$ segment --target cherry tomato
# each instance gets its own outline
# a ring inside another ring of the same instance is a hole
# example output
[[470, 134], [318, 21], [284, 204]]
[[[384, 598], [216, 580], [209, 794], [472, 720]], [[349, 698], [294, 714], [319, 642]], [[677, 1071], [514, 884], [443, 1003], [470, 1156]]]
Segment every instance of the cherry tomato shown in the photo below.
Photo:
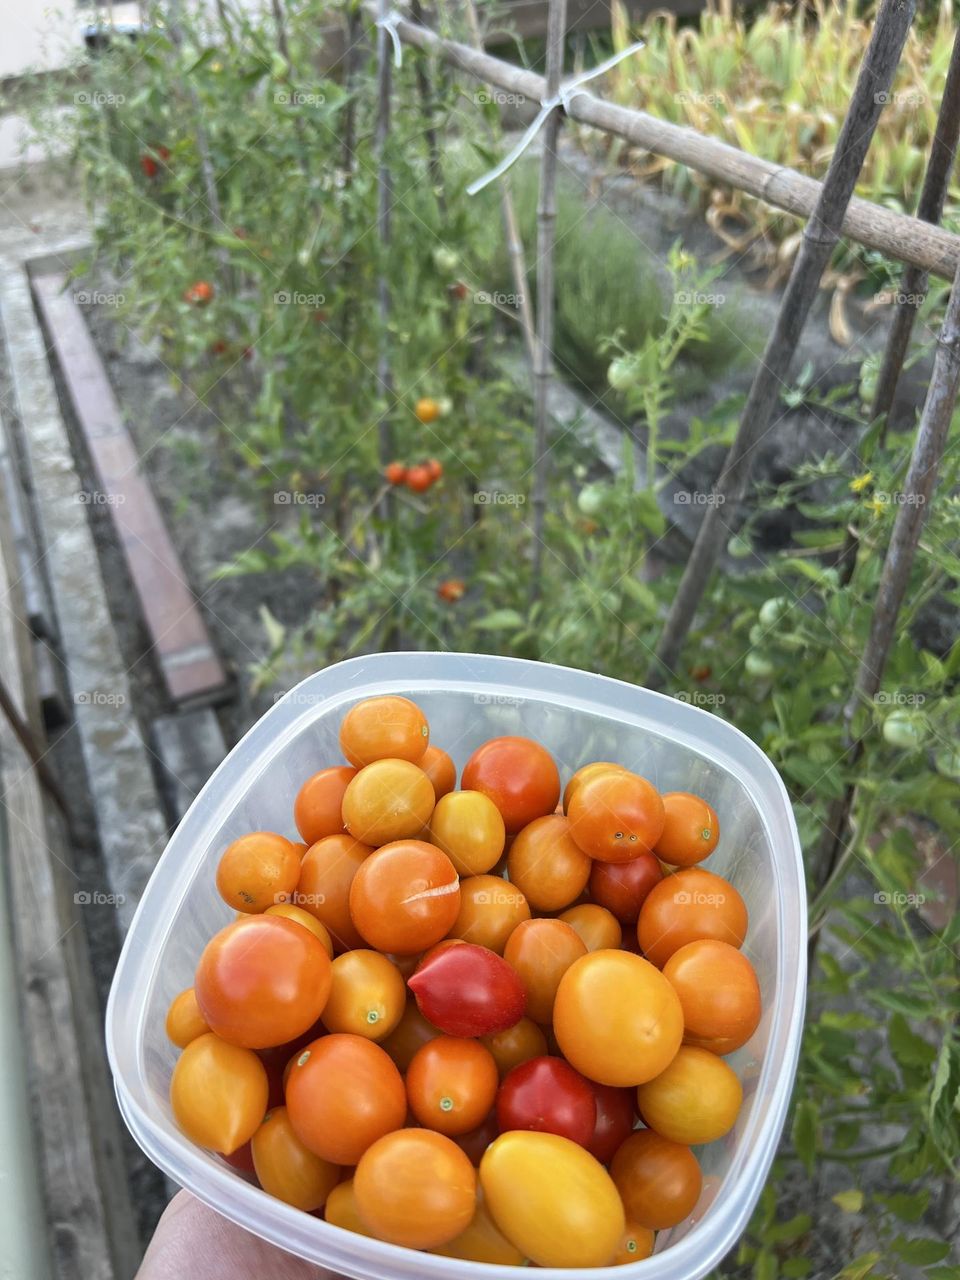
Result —
[[432, 1252], [442, 1256], [457, 1258], [493, 1265], [523, 1265], [525, 1261], [523, 1254], [509, 1242], [493, 1221], [485, 1205], [481, 1194], [478, 1198], [474, 1216], [468, 1227], [453, 1240], [442, 1246], [435, 1248]]
[[402, 485], [405, 481], [407, 472], [407, 467], [401, 462], [395, 461], [388, 464], [384, 472], [384, 476], [388, 483], [394, 486]]
[[603, 761], [599, 762], [593, 762], [581, 767], [572, 775], [563, 792], [562, 804], [564, 813], [568, 813], [571, 799], [575, 793], [583, 783], [593, 777], [606, 772], [627, 772], [623, 766], [610, 762]]
[[284, 837], [273, 832], [253, 832], [233, 841], [222, 855], [218, 865], [216, 878], [218, 891], [230, 907], [245, 913], [260, 913], [270, 906], [291, 898], [296, 888], [300, 873], [300, 859], [296, 846]]
[[409, 468], [406, 477], [406, 485], [411, 491], [419, 493], [428, 490], [434, 482], [434, 478], [428, 467], [419, 464]]
[[382, 1041], [399, 1023], [406, 1005], [406, 988], [404, 980], [398, 969], [383, 955], [372, 950], [357, 949], [343, 954], [332, 963], [330, 992], [321, 1019], [328, 1031], [357, 1034], [373, 1041]]
[[480, 1165], [480, 1179], [486, 1204], [496, 1225], [516, 1248], [538, 1266], [571, 1268], [604, 1266], [610, 1261], [623, 1232], [626, 1220], [618, 1191], [606, 1170], [578, 1144], [558, 1135], [515, 1130], [502, 1135], [490, 1146]]
[[408, 1102], [418, 1122], [425, 1127], [451, 1137], [468, 1133], [478, 1127], [490, 1111], [496, 1097], [499, 1080], [496, 1064], [490, 1052], [476, 1040], [440, 1036], [421, 1047], [414, 1056], [406, 1076]]
[[663, 973], [677, 992], [683, 1010], [685, 1027], [684, 1041], [722, 1055], [730, 1053], [747, 1043], [759, 1024], [762, 1010], [759, 985], [753, 966], [743, 953], [725, 942], [705, 939], [683, 945], [664, 965]]
[[304, 1032], [317, 1020], [326, 1002], [331, 985], [331, 962], [321, 943], [304, 927], [283, 918], [258, 915], [244, 918], [225, 927], [211, 939], [203, 951], [195, 976], [196, 999], [202, 1015], [212, 1030], [226, 1041], [249, 1048], [265, 1048], [290, 1041]]
[[348, 785], [344, 794], [342, 809], [344, 826], [354, 838], [375, 846], [419, 836], [428, 823], [436, 803], [433, 785], [425, 773], [416, 765], [401, 759], [380, 759], [362, 768]]
[[296, 923], [307, 929], [320, 941], [331, 960], [334, 954], [333, 942], [328, 931], [325, 926], [305, 909], [290, 903], [281, 903], [267, 908], [263, 915], [268, 916], [280, 916]]
[[518, 974], [526, 991], [527, 1014], [540, 1024], [550, 1025], [558, 987], [564, 974], [574, 962], [587, 954], [585, 945], [570, 925], [556, 919], [536, 918], [520, 923], [508, 939], [503, 958]]
[[383, 1049], [363, 1037], [347, 1034], [332, 1034], [313, 1042], [295, 1059], [287, 1081], [286, 1102], [291, 1124], [300, 1141], [311, 1151], [334, 1164], [354, 1166], [372, 1142], [404, 1125], [407, 1112], [406, 1092], [399, 1071]]
[[668, 1229], [683, 1221], [695, 1207], [701, 1193], [702, 1177], [700, 1167], [689, 1147], [669, 1140], [649, 1128], [635, 1133], [626, 1140], [615, 1154], [609, 1171], [621, 1196], [628, 1219], [652, 1230]]
[[664, 793], [665, 825], [655, 848], [658, 857], [672, 866], [689, 867], [701, 862], [713, 852], [719, 840], [719, 821], [716, 813], [706, 801], [695, 795], [683, 792]]
[[571, 834], [576, 843], [592, 858], [607, 862], [627, 862], [639, 854], [652, 851], [663, 829], [664, 817], [663, 802], [655, 788], [645, 779], [633, 773], [604, 771], [594, 775], [579, 786], [571, 798], [568, 814]]
[[452, 791], [438, 802], [430, 820], [430, 839], [449, 856], [459, 874], [466, 877], [488, 872], [503, 854], [505, 831], [503, 820], [493, 801], [479, 791]]
[[427, 1020], [420, 1011], [414, 998], [409, 998], [406, 1002], [404, 1011], [399, 1022], [395, 1028], [381, 1043], [401, 1072], [405, 1073], [418, 1049], [442, 1033]]
[[667, 877], [652, 889], [642, 906], [637, 926], [637, 938], [644, 955], [661, 969], [673, 954], [688, 943], [703, 939], [716, 939], [739, 949], [746, 935], [748, 920], [745, 904], [736, 889], [726, 880], [699, 867], [679, 871]]
[[194, 989], [189, 988], [178, 994], [170, 1004], [166, 1017], [165, 1028], [168, 1038], [178, 1047], [183, 1049], [192, 1041], [210, 1030], [199, 1009]]
[[466, 593], [467, 585], [463, 579], [456, 578], [443, 580], [437, 586], [436, 593], [439, 599], [449, 604], [454, 604], [460, 601]]
[[485, 874], [464, 878], [460, 883], [461, 900], [458, 915], [449, 932], [451, 936], [485, 947], [501, 954], [510, 935], [519, 923], [530, 918], [530, 908], [522, 892], [497, 875]]
[[570, 908], [562, 913], [559, 918], [570, 925], [582, 940], [588, 951], [619, 948], [622, 940], [622, 930], [615, 916], [608, 909], [589, 903], [583, 903]]
[[424, 397], [419, 399], [416, 403], [414, 412], [416, 416], [422, 424], [427, 425], [436, 420], [440, 415], [440, 406], [438, 401], [429, 397]]
[[652, 1079], [665, 1069], [677, 1053], [684, 1032], [681, 1005], [671, 985], [652, 964], [625, 951], [604, 950], [590, 953], [573, 963], [561, 979], [554, 1008], [554, 1032], [563, 1054], [576, 1069], [598, 1083], [624, 1087]]
[[459, 880], [453, 864], [441, 850], [423, 841], [408, 839], [386, 844], [359, 867], [350, 889], [350, 912], [354, 925], [364, 939], [375, 949], [403, 955], [423, 951], [444, 937], [456, 920], [460, 903]]
[[425, 465], [433, 480], [436, 481], [442, 478], [443, 474], [443, 467], [440, 461], [435, 458], [429, 458]]
[[561, 815], [551, 814], [534, 820], [515, 836], [508, 855], [508, 879], [523, 892], [532, 909], [543, 912], [558, 911], [572, 903], [585, 888], [591, 873], [591, 860], [570, 837], [568, 820]]
[[529, 1060], [547, 1054], [547, 1041], [542, 1029], [530, 1017], [523, 1017], [511, 1027], [503, 1031], [483, 1037], [483, 1042], [494, 1056], [501, 1079], [514, 1068]]
[[329, 1194], [338, 1183], [340, 1175], [339, 1167], [322, 1159], [307, 1149], [295, 1134], [285, 1107], [281, 1106], [269, 1112], [251, 1140], [252, 1155], [256, 1174], [262, 1188], [269, 1194], [304, 1211], [311, 1212], [323, 1207]]
[[185, 301], [196, 306], [205, 306], [212, 300], [215, 291], [213, 285], [206, 281], [198, 281], [186, 289], [183, 296]]
[[408, 982], [420, 1010], [429, 1021], [449, 1035], [468, 1037], [488, 1035], [504, 1030], [518, 1022], [525, 1012], [526, 1002], [523, 985], [516, 972], [505, 960], [486, 948], [467, 943], [439, 950], [424, 961]]
[[505, 1078], [497, 1095], [497, 1120], [500, 1131], [527, 1130], [558, 1134], [587, 1148], [594, 1132], [597, 1112], [595, 1096], [590, 1083], [559, 1057], [541, 1056], [515, 1067]]
[[451, 1241], [467, 1229], [475, 1214], [478, 1176], [466, 1155], [449, 1137], [426, 1129], [404, 1129], [381, 1138], [364, 1153], [354, 1175], [354, 1192], [360, 1216], [377, 1238], [413, 1249], [432, 1249]]
[[481, 1125], [465, 1134], [454, 1135], [454, 1140], [457, 1144], [467, 1155], [473, 1165], [478, 1167], [487, 1148], [499, 1135], [499, 1128], [497, 1123], [495, 1110], [491, 1110]]
[[421, 761], [429, 742], [429, 726], [421, 709], [409, 699], [393, 695], [383, 695], [362, 700], [351, 707], [341, 721], [339, 738], [342, 752], [352, 766], [359, 768], [381, 759], [400, 759], [414, 763]]
[[206, 1033], [190, 1042], [179, 1057], [172, 1074], [170, 1092], [172, 1110], [178, 1125], [189, 1138], [200, 1146], [229, 1156], [250, 1139], [263, 1120], [268, 1098], [267, 1072], [254, 1051], [228, 1043], [212, 1033]]
[[373, 848], [345, 834], [327, 837], [311, 847], [302, 859], [300, 877], [294, 901], [321, 922], [329, 932], [337, 952], [363, 946], [363, 940], [353, 924], [349, 909], [349, 893], [354, 876], [366, 858], [374, 852]]
[[508, 736], [489, 740], [474, 751], [463, 770], [461, 786], [465, 789], [480, 791], [489, 796], [502, 814], [507, 833], [516, 833], [536, 818], [553, 812], [556, 808], [560, 793], [560, 780], [556, 764], [543, 746], [528, 738]]
[[303, 783], [296, 797], [294, 805], [294, 818], [298, 831], [308, 846], [330, 835], [343, 833], [345, 829], [342, 820], [342, 800], [348, 784], [356, 776], [357, 770], [348, 766], [334, 766], [315, 773]]
[[613, 1266], [630, 1264], [651, 1257], [653, 1252], [655, 1241], [655, 1232], [628, 1220], [620, 1242], [610, 1262]]
[[635, 1090], [616, 1087], [591, 1082], [596, 1104], [596, 1123], [592, 1137], [586, 1145], [591, 1154], [603, 1164], [608, 1164], [619, 1147], [632, 1133], [635, 1121]]
[[641, 853], [626, 863], [594, 862], [590, 875], [590, 895], [595, 902], [611, 911], [622, 924], [635, 924], [642, 905], [651, 889], [664, 877], [658, 858], [653, 853]]
[[704, 1049], [683, 1045], [666, 1069], [656, 1077], [640, 1085], [637, 1091], [638, 1109], [646, 1124], [664, 1137], [684, 1145], [699, 1145], [719, 1139], [733, 1127], [742, 1102], [742, 1088], [736, 1074], [722, 1058]]
[[353, 1180], [352, 1178], [338, 1184], [329, 1194], [324, 1208], [324, 1218], [330, 1224], [369, 1238], [375, 1238], [360, 1216], [355, 1197]]
[[449, 754], [439, 747], [430, 744], [418, 764], [431, 780], [437, 801], [455, 789], [456, 785], [457, 772], [455, 764]]

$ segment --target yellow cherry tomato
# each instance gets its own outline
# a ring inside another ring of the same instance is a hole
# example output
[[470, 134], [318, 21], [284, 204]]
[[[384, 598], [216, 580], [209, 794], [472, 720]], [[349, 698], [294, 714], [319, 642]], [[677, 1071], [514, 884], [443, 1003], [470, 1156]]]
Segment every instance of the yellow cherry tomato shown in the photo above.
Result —
[[346, 952], [333, 961], [331, 968], [332, 982], [329, 996], [322, 1014], [322, 1021], [330, 1032], [353, 1033], [374, 1041], [382, 1040], [398, 1026], [406, 1006], [406, 985], [398, 969], [386, 956], [372, 950], [358, 949]]
[[168, 1009], [165, 1026], [168, 1037], [176, 1046], [182, 1049], [198, 1037], [211, 1030], [199, 1010], [194, 989], [190, 987], [175, 997]]
[[463, 1259], [494, 1265], [525, 1265], [525, 1256], [503, 1234], [493, 1221], [480, 1193], [478, 1197], [476, 1211], [470, 1224], [460, 1235], [445, 1245], [435, 1248], [431, 1252], [447, 1257]]
[[357, 1207], [354, 1193], [353, 1180], [349, 1179], [336, 1185], [328, 1196], [325, 1204], [324, 1217], [327, 1223], [369, 1238], [375, 1238], [361, 1218]]
[[303, 908], [290, 903], [281, 903], [268, 908], [263, 914], [281, 916], [300, 924], [314, 934], [322, 944], [332, 961], [334, 952], [333, 943], [329, 932], [323, 923]]
[[487, 872], [496, 865], [503, 852], [505, 841], [505, 825], [499, 810], [489, 797], [478, 791], [452, 791], [439, 800], [430, 819], [430, 840], [447, 854], [461, 876], [472, 876]]
[[664, 1138], [688, 1146], [709, 1143], [723, 1136], [733, 1127], [742, 1103], [742, 1086], [732, 1068], [720, 1057], [705, 1049], [683, 1045], [667, 1068], [656, 1077], [640, 1085], [637, 1091], [638, 1106], [645, 1122]]
[[311, 1212], [323, 1207], [329, 1194], [338, 1183], [341, 1168], [314, 1154], [299, 1141], [291, 1126], [286, 1108], [281, 1106], [269, 1112], [251, 1140], [251, 1150], [256, 1175], [263, 1189], [269, 1194], [304, 1211]]
[[189, 1043], [176, 1063], [171, 1080], [171, 1103], [175, 1119], [186, 1135], [198, 1145], [229, 1156], [250, 1139], [262, 1122], [267, 1106], [269, 1087], [266, 1069], [255, 1051], [225, 1042], [211, 1032], [200, 1036]]

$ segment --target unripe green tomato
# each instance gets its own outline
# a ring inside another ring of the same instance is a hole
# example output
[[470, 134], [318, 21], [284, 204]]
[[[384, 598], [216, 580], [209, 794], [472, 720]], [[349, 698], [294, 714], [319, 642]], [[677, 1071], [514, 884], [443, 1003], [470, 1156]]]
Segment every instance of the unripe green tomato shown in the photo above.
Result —
[[747, 655], [745, 662], [745, 669], [749, 675], [759, 678], [769, 678], [775, 672], [775, 666], [771, 659], [763, 652], [754, 650]]
[[789, 611], [790, 605], [788, 600], [784, 597], [771, 597], [764, 602], [759, 611], [759, 621], [765, 627], [771, 627], [777, 625], [785, 614]]
[[440, 272], [447, 274], [452, 273], [458, 265], [459, 261], [459, 257], [457, 253], [450, 249], [445, 247], [440, 247], [434, 250], [433, 256], [435, 265]]
[[732, 557], [740, 559], [748, 557], [752, 554], [753, 549], [749, 541], [738, 534], [730, 538], [727, 545], [728, 552]]
[[916, 749], [922, 745], [926, 736], [922, 726], [910, 712], [899, 710], [895, 710], [885, 718], [882, 731], [885, 741], [889, 744], [902, 749], [912, 750]]
[[595, 517], [601, 513], [607, 503], [609, 491], [609, 486], [601, 483], [594, 483], [584, 487], [578, 496], [577, 501], [578, 508], [584, 516]]
[[608, 382], [614, 390], [625, 392], [637, 384], [637, 369], [635, 360], [628, 356], [618, 356], [609, 365], [607, 373]]

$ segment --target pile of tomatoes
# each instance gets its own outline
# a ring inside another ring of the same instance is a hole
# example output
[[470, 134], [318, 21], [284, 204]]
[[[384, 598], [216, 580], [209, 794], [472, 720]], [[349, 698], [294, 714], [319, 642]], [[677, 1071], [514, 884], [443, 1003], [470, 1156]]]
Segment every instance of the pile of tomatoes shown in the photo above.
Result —
[[337, 1226], [398, 1245], [489, 1263], [571, 1267], [614, 1265], [649, 1256], [656, 1231], [680, 1224], [701, 1200], [702, 1176], [693, 1148], [729, 1133], [743, 1100], [740, 1082], [724, 1056], [748, 1042], [761, 1018], [760, 992], [753, 966], [741, 951], [748, 925], [744, 902], [730, 883], [700, 866], [719, 842], [719, 818], [705, 799], [688, 793], [660, 794], [648, 781], [614, 762], [595, 762], [576, 770], [562, 791], [558, 767], [544, 746], [526, 737], [496, 737], [472, 753], [458, 782], [452, 757], [432, 744], [422, 710], [406, 698], [384, 696], [359, 701], [343, 717], [339, 739], [347, 763], [324, 768], [302, 783], [292, 810], [302, 844], [263, 830], [239, 837], [223, 853], [216, 872], [218, 891], [239, 916], [213, 937], [200, 955], [193, 986], [172, 1001], [166, 1032], [181, 1051], [171, 1081], [172, 1111], [187, 1136], [253, 1175], [265, 1192]]

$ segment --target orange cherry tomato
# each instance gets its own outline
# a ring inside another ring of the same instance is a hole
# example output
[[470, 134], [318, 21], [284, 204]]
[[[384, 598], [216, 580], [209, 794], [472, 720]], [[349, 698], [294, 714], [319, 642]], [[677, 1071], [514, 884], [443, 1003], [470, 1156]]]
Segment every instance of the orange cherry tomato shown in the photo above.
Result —
[[331, 984], [331, 961], [321, 943], [307, 929], [287, 919], [260, 915], [247, 917], [225, 927], [211, 939], [201, 955], [194, 980], [199, 1010], [213, 1032], [229, 1042], [249, 1048], [267, 1048], [293, 1040], [316, 1022], [326, 1002]]
[[425, 1127], [451, 1137], [468, 1133], [478, 1127], [491, 1110], [496, 1096], [499, 1080], [496, 1062], [488, 1049], [477, 1040], [441, 1036], [428, 1042], [417, 1051], [407, 1071], [406, 1084], [409, 1105], [418, 1122]]
[[456, 920], [460, 904], [459, 880], [453, 864], [443, 852], [431, 844], [417, 840], [400, 840], [383, 846], [360, 867], [350, 888], [350, 911], [355, 927], [366, 941], [376, 949], [403, 955], [423, 951], [444, 937]]
[[433, 785], [425, 773], [416, 765], [401, 759], [381, 759], [363, 767], [349, 784], [344, 794], [342, 811], [345, 828], [354, 838], [376, 847], [393, 841], [418, 837], [429, 822], [436, 803]]
[[330, 1224], [369, 1238], [374, 1238], [372, 1233], [361, 1218], [356, 1203], [352, 1178], [338, 1184], [328, 1195], [324, 1211], [324, 1218]]
[[689, 1147], [672, 1141], [648, 1128], [634, 1133], [620, 1146], [611, 1163], [610, 1172], [623, 1201], [628, 1220], [654, 1231], [674, 1227], [691, 1213], [699, 1198], [702, 1185], [702, 1176], [699, 1164]]
[[165, 1028], [168, 1038], [178, 1047], [183, 1049], [197, 1037], [211, 1031], [199, 1009], [194, 988], [188, 988], [177, 995], [171, 1003], [166, 1016]]
[[327, 929], [318, 919], [305, 909], [290, 903], [281, 903], [268, 908], [263, 914], [267, 916], [280, 916], [296, 923], [309, 930], [320, 941], [331, 960], [334, 954], [333, 942]]
[[449, 754], [437, 746], [430, 745], [418, 763], [419, 767], [427, 774], [434, 788], [435, 796], [438, 801], [445, 795], [453, 791], [456, 786], [457, 772], [455, 764]]
[[722, 1058], [704, 1049], [683, 1045], [666, 1069], [656, 1077], [639, 1085], [637, 1092], [638, 1107], [642, 1118], [651, 1129], [677, 1143], [690, 1146], [711, 1142], [725, 1135], [734, 1126], [742, 1101], [742, 1088], [736, 1074]]
[[450, 1138], [427, 1129], [404, 1129], [381, 1138], [364, 1153], [354, 1175], [354, 1192], [360, 1216], [376, 1238], [415, 1249], [435, 1249], [460, 1235], [471, 1223], [476, 1209], [477, 1175], [467, 1156]]
[[321, 922], [329, 932], [336, 950], [341, 951], [363, 946], [363, 940], [353, 924], [349, 910], [349, 891], [355, 874], [366, 858], [374, 852], [373, 848], [345, 834], [327, 837], [311, 847], [302, 859], [300, 876], [294, 901]]
[[562, 804], [564, 813], [568, 813], [570, 801], [580, 785], [593, 777], [606, 772], [627, 772], [623, 766], [612, 762], [601, 761], [590, 763], [580, 768], [572, 775], [563, 792]]
[[555, 919], [538, 918], [522, 922], [510, 935], [504, 951], [504, 958], [519, 975], [527, 995], [527, 1014], [537, 1023], [550, 1025], [557, 991], [563, 976], [573, 963], [587, 954], [585, 945], [569, 924]]
[[406, 1093], [401, 1075], [385, 1050], [363, 1037], [347, 1034], [332, 1034], [312, 1042], [293, 1062], [286, 1085], [286, 1103], [293, 1130], [308, 1149], [333, 1164], [354, 1166], [368, 1147], [384, 1135], [402, 1127], [407, 1115]]
[[535, 818], [554, 812], [560, 795], [560, 780], [556, 764], [543, 746], [529, 738], [508, 736], [493, 739], [483, 744], [472, 754], [463, 771], [461, 784], [464, 789], [480, 791], [489, 796], [502, 814], [507, 832], [511, 834], [518, 832]]
[[511, 1244], [495, 1224], [480, 1195], [478, 1199], [474, 1216], [467, 1228], [453, 1240], [444, 1245], [431, 1251], [445, 1257], [458, 1258], [493, 1265], [523, 1265], [525, 1261], [523, 1254]]
[[589, 881], [591, 898], [597, 903], [611, 911], [622, 924], [635, 924], [644, 901], [651, 890], [664, 876], [658, 857], [651, 853], [641, 853], [627, 862], [615, 863], [598, 861], [593, 863]]
[[383, 759], [400, 759], [415, 763], [421, 760], [429, 743], [429, 728], [426, 718], [420, 708], [409, 699], [392, 695], [385, 695], [365, 699], [353, 705], [342, 719], [339, 736], [341, 749], [349, 763], [358, 769], [375, 761]]
[[730, 1053], [747, 1043], [759, 1024], [762, 1010], [759, 984], [752, 964], [743, 953], [727, 943], [710, 939], [703, 939], [687, 944], [676, 951], [665, 964], [662, 972], [677, 992], [684, 1014], [684, 1041], [722, 1055]]
[[663, 794], [665, 820], [663, 830], [654, 850], [659, 858], [672, 866], [689, 867], [701, 862], [713, 852], [719, 840], [719, 822], [716, 812], [704, 799], [690, 793], [676, 792]]
[[332, 963], [330, 993], [322, 1015], [322, 1020], [328, 1031], [353, 1033], [374, 1041], [382, 1041], [399, 1023], [406, 1005], [406, 987], [402, 975], [386, 956], [374, 951], [357, 948], [343, 954]]
[[590, 877], [592, 863], [590, 858], [579, 848], [570, 835], [568, 820], [561, 815], [551, 814], [534, 820], [517, 834], [511, 844], [507, 863], [509, 880], [523, 892], [532, 909], [543, 912], [560, 911], [579, 897]]
[[667, 1067], [679, 1050], [683, 1032], [683, 1017], [680, 1002], [671, 985], [653, 965], [629, 952], [603, 949], [576, 960], [562, 976], [555, 1001], [553, 1027], [561, 1052], [580, 1073], [602, 1084], [626, 1087], [652, 1079]]
[[200, 1146], [229, 1156], [250, 1139], [263, 1120], [268, 1098], [268, 1078], [264, 1065], [252, 1050], [231, 1044], [208, 1032], [191, 1041], [178, 1059], [171, 1078], [170, 1094], [173, 1113], [178, 1125], [189, 1138]]
[[460, 905], [457, 917], [449, 931], [450, 936], [485, 947], [502, 955], [508, 938], [519, 923], [530, 918], [530, 908], [522, 892], [498, 876], [487, 874], [468, 877], [460, 881]]
[[429, 468], [421, 463], [408, 468], [406, 478], [406, 487], [412, 491], [418, 493], [427, 491], [434, 482], [434, 477]]
[[422, 397], [416, 403], [414, 412], [416, 416], [422, 424], [427, 425], [436, 420], [440, 415], [441, 408], [439, 403], [436, 399], [429, 397]]
[[402, 485], [406, 479], [407, 469], [403, 462], [395, 461], [388, 464], [384, 471], [384, 476], [388, 483], [395, 486]]
[[650, 782], [633, 773], [604, 771], [594, 775], [576, 789], [570, 801], [568, 813], [571, 834], [576, 843], [591, 857], [604, 862], [626, 862], [644, 852], [651, 852], [663, 829], [664, 819], [663, 800]]
[[216, 879], [218, 890], [226, 903], [239, 911], [252, 914], [262, 912], [269, 906], [288, 900], [296, 889], [300, 871], [300, 857], [296, 846], [284, 837], [273, 832], [253, 832], [233, 841], [222, 855], [218, 865]]
[[503, 852], [505, 837], [503, 818], [493, 801], [480, 791], [452, 791], [438, 802], [430, 820], [430, 840], [447, 854], [460, 876], [470, 876], [485, 873], [497, 863]]
[[425, 1044], [443, 1034], [428, 1021], [420, 1011], [414, 999], [408, 999], [400, 1021], [394, 1029], [381, 1043], [401, 1072], [406, 1072], [417, 1051]]
[[619, 922], [613, 914], [605, 908], [594, 904], [582, 903], [563, 911], [559, 918], [571, 926], [584, 943], [588, 951], [619, 948], [622, 940], [622, 930]]
[[653, 1252], [655, 1241], [655, 1232], [636, 1223], [628, 1220], [619, 1244], [609, 1264], [614, 1266], [630, 1264], [651, 1257]]
[[339, 1182], [340, 1168], [309, 1151], [295, 1134], [285, 1107], [280, 1106], [270, 1112], [252, 1138], [251, 1145], [254, 1168], [261, 1187], [269, 1194], [304, 1211], [311, 1212], [323, 1207], [329, 1194]]
[[326, 836], [342, 833], [345, 829], [342, 818], [342, 804], [344, 793], [350, 781], [356, 776], [357, 770], [348, 766], [334, 766], [315, 773], [303, 783], [296, 797], [294, 805], [294, 820], [300, 834], [309, 847]]
[[435, 458], [429, 458], [425, 464], [432, 480], [436, 481], [442, 478], [443, 474], [443, 467], [441, 462]]
[[738, 949], [747, 933], [748, 917], [743, 899], [727, 880], [694, 866], [668, 876], [652, 889], [643, 903], [637, 925], [637, 940], [646, 958], [661, 968], [676, 951], [690, 942], [709, 938], [725, 942]]
[[525, 1016], [512, 1026], [504, 1031], [482, 1037], [482, 1042], [489, 1050], [493, 1056], [501, 1079], [515, 1067], [534, 1058], [547, 1055], [547, 1039], [540, 1026], [529, 1017]]

